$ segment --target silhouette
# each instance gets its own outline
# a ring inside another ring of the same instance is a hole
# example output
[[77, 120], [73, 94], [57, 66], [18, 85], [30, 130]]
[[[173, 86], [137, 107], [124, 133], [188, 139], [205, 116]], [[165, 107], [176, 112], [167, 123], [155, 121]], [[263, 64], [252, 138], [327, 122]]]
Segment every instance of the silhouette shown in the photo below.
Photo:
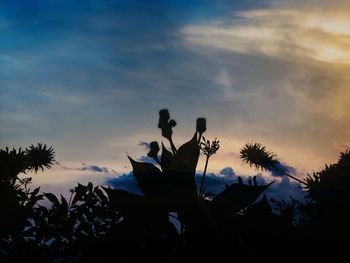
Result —
[[[128, 262], [137, 260], [167, 262], [223, 260], [234, 260], [239, 257], [260, 259], [273, 248], [275, 254], [285, 255], [291, 251], [299, 251], [293, 255], [321, 256], [339, 254], [349, 241], [350, 177], [350, 150], [341, 154], [338, 162], [308, 176], [304, 181], [281, 170], [283, 174], [300, 183], [307, 193], [305, 200], [297, 200], [291, 197], [289, 201], [269, 200], [267, 190], [272, 183], [259, 186], [256, 177], [246, 181], [239, 176], [237, 182], [227, 185], [222, 192], [213, 194], [206, 191], [206, 175], [209, 159], [220, 149], [220, 141], [216, 139], [210, 141], [203, 136], [206, 130], [206, 118], [198, 118], [193, 136], [177, 149], [173, 140], [173, 130], [177, 125], [166, 108], [159, 111], [158, 128], [169, 143], [169, 148], [155, 141], [150, 143], [149, 157], [155, 160], [156, 164], [135, 161], [132, 157], [128, 156], [136, 183], [142, 194], [134, 194], [127, 191], [103, 186], [85, 185], [79, 184], [70, 190], [70, 198], [40, 192], [40, 188], [30, 189], [31, 177], [21, 178], [17, 175], [31, 171], [38, 172], [54, 165], [54, 150], [44, 144], [32, 145], [24, 150], [0, 150], [0, 260], [31, 260], [75, 262], [111, 259], [115, 261]], [[244, 145], [241, 151], [241, 159], [251, 166], [264, 170], [279, 169], [276, 155], [258, 143]], [[196, 185], [195, 178], [198, 160], [202, 151], [206, 160], [200, 184]], [[44, 199], [50, 202], [50, 206], [43, 206], [39, 201]], [[174, 223], [180, 223], [178, 229]]]

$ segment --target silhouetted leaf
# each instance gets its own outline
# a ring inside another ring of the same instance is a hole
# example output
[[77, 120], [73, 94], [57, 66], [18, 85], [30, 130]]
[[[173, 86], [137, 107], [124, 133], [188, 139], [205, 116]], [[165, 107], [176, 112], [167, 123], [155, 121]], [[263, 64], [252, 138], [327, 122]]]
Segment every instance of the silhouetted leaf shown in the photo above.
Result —
[[132, 165], [133, 169], [133, 174], [138, 184], [138, 186], [141, 190], [146, 196], [151, 196], [158, 195], [164, 192], [166, 186], [166, 182], [165, 177], [159, 169], [153, 165], [149, 163], [136, 162], [132, 158], [128, 157]]
[[96, 191], [95, 191], [97, 195], [100, 199], [102, 202], [107, 203], [108, 201], [108, 200], [106, 196], [102, 191], [101, 189], [96, 189]]
[[32, 202], [35, 204], [37, 201], [42, 200], [44, 195], [37, 195], [32, 197], [31, 198]]
[[55, 195], [51, 193], [43, 193], [46, 198], [57, 207], [61, 206], [60, 205], [59, 201]]
[[63, 211], [67, 212], [68, 210], [68, 203], [66, 199], [64, 198], [62, 194], [61, 195], [61, 203], [62, 205], [61, 206], [63, 210]]
[[227, 186], [225, 190], [220, 193], [214, 198], [212, 202], [214, 206], [219, 206], [223, 208], [229, 209], [233, 211], [238, 211], [249, 205], [255, 201], [273, 182], [269, 184], [261, 186], [256, 186], [254, 187], [243, 184], [235, 183]]
[[87, 186], [87, 189], [89, 193], [92, 193], [93, 189], [93, 185], [90, 181]]
[[163, 143], [162, 144], [161, 164], [161, 167], [163, 172], [167, 172], [169, 169], [173, 168], [174, 164], [174, 156], [171, 152], [167, 150]]
[[166, 173], [169, 179], [170, 184], [178, 195], [182, 195], [185, 191], [196, 192], [195, 173], [198, 160], [199, 156], [199, 151], [200, 149], [197, 143], [197, 134], [195, 133], [192, 139], [186, 143], [181, 146], [178, 150], [175, 156], [175, 165], [168, 169]]
[[246, 212], [245, 214], [249, 216], [255, 217], [259, 217], [263, 216], [270, 215], [272, 211], [272, 208], [269, 203], [267, 199], [265, 193], [260, 201], [253, 204], [248, 207]]
[[83, 196], [86, 194], [87, 188], [87, 187], [83, 185], [82, 186], [79, 182], [77, 187], [75, 187], [75, 192], [72, 202], [73, 206], [76, 202], [81, 201], [82, 201]]
[[38, 188], [35, 188], [31, 194], [31, 196], [36, 196], [40, 190], [40, 187], [36, 187]]
[[147, 213], [147, 210], [145, 208], [145, 198], [142, 196], [128, 193], [127, 191], [121, 190], [112, 189], [108, 188], [107, 190], [106, 188], [111, 205], [123, 216], [129, 218], [131, 217], [136, 218], [142, 216], [143, 213]]
[[200, 149], [197, 142], [197, 133], [195, 133], [191, 140], [182, 145], [178, 150], [176, 156], [175, 156], [178, 167], [179, 168], [184, 171], [193, 173], [194, 176], [197, 165], [199, 157]]

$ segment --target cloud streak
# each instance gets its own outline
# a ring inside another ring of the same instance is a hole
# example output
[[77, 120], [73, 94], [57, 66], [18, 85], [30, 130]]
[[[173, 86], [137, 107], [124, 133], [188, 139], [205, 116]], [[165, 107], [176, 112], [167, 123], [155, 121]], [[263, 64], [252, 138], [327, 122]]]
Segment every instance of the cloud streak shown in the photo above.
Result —
[[101, 166], [97, 165], [90, 165], [82, 163], [80, 167], [72, 166], [68, 166], [62, 165], [59, 163], [56, 164], [62, 167], [61, 168], [64, 170], [73, 171], [86, 171], [95, 173], [106, 174], [116, 174], [116, 171], [112, 170], [110, 170], [106, 167]]
[[320, 13], [311, 9], [307, 9], [303, 11], [295, 9], [281, 9], [274, 8], [268, 9], [254, 10], [234, 13], [231, 22], [223, 21], [214, 21], [206, 25], [197, 25], [184, 27], [181, 33], [185, 36], [185, 41], [192, 45], [198, 46], [211, 47], [228, 51], [246, 54], [258, 54], [274, 57], [281, 59], [294, 60], [296, 57], [305, 59], [313, 59], [325, 62], [350, 64], [350, 21], [344, 17], [333, 15], [322, 17]]

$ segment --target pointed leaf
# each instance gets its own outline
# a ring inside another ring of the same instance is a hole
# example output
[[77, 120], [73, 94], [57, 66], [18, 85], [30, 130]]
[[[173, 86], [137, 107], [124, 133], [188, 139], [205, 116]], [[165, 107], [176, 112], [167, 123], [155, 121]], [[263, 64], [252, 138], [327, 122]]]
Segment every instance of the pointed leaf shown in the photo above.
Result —
[[61, 195], [61, 206], [64, 212], [67, 212], [68, 210], [68, 203], [66, 199], [64, 198], [62, 194]]
[[197, 142], [197, 133], [195, 133], [191, 140], [182, 145], [178, 150], [176, 156], [176, 160], [178, 165], [182, 165], [180, 166], [187, 171], [195, 173], [195, 172], [199, 157], [200, 149]]
[[93, 189], [93, 185], [90, 181], [87, 186], [88, 192], [91, 193], [92, 193]]
[[51, 193], [43, 193], [46, 198], [57, 207], [61, 206], [60, 205], [59, 201], [55, 195]]
[[40, 187], [36, 187], [38, 188], [35, 188], [31, 194], [31, 197], [33, 197], [37, 195], [40, 190]]
[[123, 217], [130, 218], [130, 217], [135, 218], [142, 217], [142, 214], [146, 214], [150, 211], [145, 210], [144, 207], [145, 201], [145, 197], [139, 195], [131, 194], [124, 190], [114, 189], [108, 189], [107, 192], [110, 202], [112, 207], [118, 211]]
[[163, 143], [162, 144], [161, 164], [161, 167], [163, 172], [166, 172], [174, 166], [174, 156], [171, 152], [167, 150]]
[[129, 157], [128, 157], [132, 165], [133, 169], [133, 174], [140, 190], [147, 196], [151, 196], [158, 195], [166, 190], [166, 178], [159, 169], [150, 163], [146, 163], [138, 162]]
[[172, 170], [167, 173], [171, 182], [173, 186], [179, 194], [182, 190], [196, 192], [195, 174], [199, 156], [199, 151], [200, 149], [197, 142], [197, 134], [195, 133], [191, 140], [184, 144], [179, 148], [175, 157], [175, 166]]
[[260, 201], [253, 204], [249, 206], [246, 212], [246, 215], [251, 216], [256, 216], [260, 218], [263, 216], [270, 215], [272, 211], [272, 208], [267, 199], [266, 195], [264, 194], [262, 199]]
[[75, 192], [72, 202], [73, 206], [76, 202], [81, 201], [82, 201], [82, 197], [86, 194], [87, 188], [87, 187], [79, 183], [78, 182], [78, 186], [76, 188], [75, 186], [74, 192]]
[[102, 191], [102, 190], [97, 188], [95, 191], [100, 200], [104, 203], [107, 203], [108, 201], [107, 197], [106, 196]]
[[212, 202], [214, 206], [224, 207], [231, 210], [236, 212], [253, 203], [273, 182], [269, 184], [261, 186], [256, 186], [252, 187], [244, 184], [233, 183], [215, 197]]

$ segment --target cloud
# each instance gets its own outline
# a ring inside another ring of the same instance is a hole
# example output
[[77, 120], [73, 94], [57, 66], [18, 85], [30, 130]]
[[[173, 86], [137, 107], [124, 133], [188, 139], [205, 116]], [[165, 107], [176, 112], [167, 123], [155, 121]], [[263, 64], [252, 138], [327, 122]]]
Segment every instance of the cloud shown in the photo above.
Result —
[[82, 163], [80, 167], [72, 166], [65, 166], [58, 163], [59, 164], [55, 163], [60, 166], [65, 170], [82, 171], [87, 171], [95, 173], [112, 174], [116, 173], [116, 171], [112, 170], [110, 170], [106, 167], [95, 165], [89, 165]]
[[302, 201], [305, 196], [305, 192], [302, 190], [302, 186], [298, 183], [294, 181], [291, 181], [288, 177], [284, 176], [282, 176], [280, 181], [279, 181], [275, 183], [268, 189], [266, 193], [269, 198], [273, 198], [278, 201], [280, 200], [284, 200], [289, 201], [291, 196], [292, 197]]
[[109, 173], [109, 171], [106, 167], [102, 167], [95, 165], [86, 165], [82, 167], [81, 170], [86, 171], [90, 171], [100, 173]]
[[272, 176], [283, 176], [283, 173], [284, 172], [289, 174], [296, 174], [296, 170], [295, 168], [288, 165], [284, 163], [279, 162], [276, 166], [278, 170], [272, 168], [268, 170], [270, 171]]
[[235, 175], [235, 173], [232, 167], [225, 167], [227, 168], [223, 168], [220, 172], [220, 175], [222, 175], [226, 177], [234, 177]]
[[137, 144], [140, 146], [142, 146], [147, 150], [151, 149], [150, 148], [150, 143], [142, 141]]
[[215, 96], [207, 95], [224, 109], [220, 114], [224, 116], [226, 112], [230, 112], [231, 116], [221, 117], [226, 120], [219, 125], [221, 130], [214, 127], [215, 131], [226, 130], [227, 134], [233, 134], [237, 141], [262, 138], [275, 148], [279, 148], [279, 154], [285, 156], [294, 167], [310, 170], [317, 168], [337, 154], [333, 146], [335, 137], [339, 141], [346, 141], [349, 136], [350, 124], [347, 120], [350, 116], [350, 103], [343, 98], [350, 96], [348, 73], [350, 69], [350, 45], [343, 43], [350, 43], [349, 18], [346, 14], [348, 5], [343, 1], [328, 3], [324, 1], [317, 4], [313, 1], [304, 1], [291, 4], [287, 1], [268, 1], [270, 4], [262, 8], [253, 8], [243, 11], [232, 10], [231, 16], [215, 18], [206, 22], [189, 24], [180, 29], [179, 33], [183, 38], [182, 44], [190, 50], [207, 60], [206, 64], [212, 77], [216, 91]]
[[350, 143], [335, 143], [334, 142], [333, 147], [336, 149], [342, 152], [345, 152], [346, 150], [350, 150]]
[[119, 176], [112, 178], [107, 179], [105, 183], [115, 189], [120, 189], [128, 191], [132, 193], [138, 194], [142, 194], [142, 193], [138, 187], [132, 172], [124, 174], [123, 174]]
[[210, 47], [228, 51], [246, 54], [259, 54], [283, 59], [292, 60], [298, 57], [310, 58], [325, 62], [350, 64], [350, 48], [343, 45], [350, 42], [350, 22], [347, 18], [332, 14], [322, 17], [318, 10], [314, 10], [308, 7], [306, 11], [298, 9], [286, 8], [274, 8], [243, 11], [234, 13], [231, 22], [226, 21], [213, 21], [206, 25], [200, 25], [186, 26], [181, 31], [187, 43], [197, 46]]

